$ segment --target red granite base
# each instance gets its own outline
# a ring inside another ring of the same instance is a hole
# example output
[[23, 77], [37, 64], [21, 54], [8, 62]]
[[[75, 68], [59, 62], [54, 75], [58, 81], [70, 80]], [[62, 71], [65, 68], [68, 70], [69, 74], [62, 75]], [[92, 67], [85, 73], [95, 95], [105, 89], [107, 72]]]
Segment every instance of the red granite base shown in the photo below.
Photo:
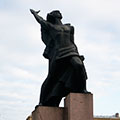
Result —
[[91, 94], [86, 94], [74, 93], [70, 93], [65, 99], [65, 106], [63, 108], [57, 107], [47, 107], [41, 106], [36, 109], [32, 112], [32, 120], [93, 120], [93, 95]]
[[39, 107], [32, 112], [32, 120], [63, 120], [63, 115], [64, 117], [63, 113], [64, 109], [63, 108], [55, 107], [45, 107], [41, 106]]
[[74, 93], [70, 93], [65, 99], [65, 109], [67, 109], [66, 112], [66, 120], [93, 120], [93, 95], [91, 94], [86, 94]]

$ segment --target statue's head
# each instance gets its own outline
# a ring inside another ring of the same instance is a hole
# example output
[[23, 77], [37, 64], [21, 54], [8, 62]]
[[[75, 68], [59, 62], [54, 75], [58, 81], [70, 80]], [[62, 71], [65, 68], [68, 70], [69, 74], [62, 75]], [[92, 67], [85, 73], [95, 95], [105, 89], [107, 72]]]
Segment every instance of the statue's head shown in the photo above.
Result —
[[61, 20], [62, 19], [62, 15], [59, 10], [55, 10], [47, 14], [47, 21], [48, 21], [54, 24], [55, 22], [55, 20], [56, 18]]

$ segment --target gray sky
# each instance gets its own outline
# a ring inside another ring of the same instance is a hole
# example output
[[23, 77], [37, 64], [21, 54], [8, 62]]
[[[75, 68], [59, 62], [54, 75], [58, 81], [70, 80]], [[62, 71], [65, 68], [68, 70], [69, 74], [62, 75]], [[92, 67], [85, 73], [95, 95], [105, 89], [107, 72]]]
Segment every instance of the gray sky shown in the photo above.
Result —
[[40, 9], [41, 11], [40, 15], [45, 19], [47, 13], [53, 10], [60, 10], [63, 15], [63, 23], [71, 23], [75, 28], [75, 41], [78, 47], [80, 54], [85, 56], [85, 65], [87, 70], [88, 76], [87, 84], [88, 90], [92, 92], [94, 97], [94, 115], [111, 115], [117, 112], [120, 112], [120, 107], [119, 103], [120, 99], [120, 86], [119, 88], [120, 82], [120, 34], [120, 0], [9, 0], [0, 0], [0, 27], [1, 25], [0, 34], [0, 86], [0, 120], [24, 120], [33, 110], [39, 99], [40, 88], [42, 83], [47, 75], [47, 69], [48, 61], [43, 58], [42, 54], [45, 47], [41, 40], [40, 27], [31, 14], [30, 15], [29, 9], [32, 8], [36, 10]]

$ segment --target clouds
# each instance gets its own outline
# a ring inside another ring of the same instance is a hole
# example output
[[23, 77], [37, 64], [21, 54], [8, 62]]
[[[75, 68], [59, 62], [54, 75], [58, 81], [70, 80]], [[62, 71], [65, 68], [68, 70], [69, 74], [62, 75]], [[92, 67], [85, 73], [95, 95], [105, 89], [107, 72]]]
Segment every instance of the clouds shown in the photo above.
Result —
[[[1, 90], [0, 95], [0, 99], [1, 109], [0, 110], [2, 114], [5, 118], [6, 114], [11, 120], [17, 117], [19, 117], [21, 119], [25, 119], [28, 113], [28, 116], [31, 112], [30, 108], [34, 109], [34, 107], [38, 102], [39, 97], [40, 85], [42, 81], [39, 80], [41, 80], [45, 77], [41, 76], [39, 76], [35, 74], [34, 73], [24, 69], [18, 68], [14, 68], [15, 64], [14, 66], [11, 66], [11, 68], [4, 68], [5, 71], [0, 72], [0, 88]], [[11, 117], [15, 114], [19, 116], [17, 116]], [[4, 114], [2, 111], [2, 110], [6, 111]], [[34, 95], [34, 99], [32, 99], [33, 97]], [[36, 99], [36, 101], [33, 100]], [[6, 119], [8, 119], [7, 117]]]
[[[42, 42], [40, 42], [40, 37], [39, 26], [37, 26], [38, 30], [36, 29], [34, 25], [33, 26], [29, 26], [30, 24], [24, 15], [18, 14], [14, 12], [8, 11], [10, 12], [1, 12], [0, 14], [2, 17], [0, 24], [1, 28], [0, 33], [1, 33], [0, 38], [0, 57], [1, 55], [0, 62], [0, 101], [1, 109], [0, 107], [1, 118], [12, 120], [17, 119], [25, 119], [30, 113], [31, 115], [31, 109], [33, 110], [35, 105], [38, 103], [39, 98], [40, 86], [43, 81], [47, 75], [47, 61], [43, 60], [42, 54], [43, 50], [41, 47], [45, 48]], [[36, 38], [37, 34], [38, 32], [38, 38], [37, 36]], [[42, 74], [40, 74], [41, 72], [42, 70]], [[34, 95], [34, 100], [33, 98]]]

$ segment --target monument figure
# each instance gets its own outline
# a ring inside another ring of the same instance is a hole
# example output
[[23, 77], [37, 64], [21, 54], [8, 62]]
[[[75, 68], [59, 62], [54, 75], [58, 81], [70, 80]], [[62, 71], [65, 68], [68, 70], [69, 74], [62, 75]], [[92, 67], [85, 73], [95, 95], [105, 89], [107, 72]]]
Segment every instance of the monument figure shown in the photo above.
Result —
[[75, 45], [74, 40], [74, 27], [69, 24], [65, 24], [61, 23], [62, 15], [59, 10], [55, 10], [47, 14], [47, 17], [45, 21], [41, 16], [37, 14], [41, 11], [34, 11], [33, 9], [29, 9], [37, 21], [41, 26], [41, 34], [42, 40], [46, 46], [46, 47], [43, 54], [44, 57], [49, 60], [49, 68], [47, 77], [42, 85], [41, 89], [40, 100], [38, 105], [47, 106], [59, 106], [60, 100], [71, 92], [76, 93], [89, 93], [86, 89], [86, 84], [87, 76], [85, 68], [83, 61], [84, 61], [84, 56], [81, 56], [78, 52], [77, 46]]

